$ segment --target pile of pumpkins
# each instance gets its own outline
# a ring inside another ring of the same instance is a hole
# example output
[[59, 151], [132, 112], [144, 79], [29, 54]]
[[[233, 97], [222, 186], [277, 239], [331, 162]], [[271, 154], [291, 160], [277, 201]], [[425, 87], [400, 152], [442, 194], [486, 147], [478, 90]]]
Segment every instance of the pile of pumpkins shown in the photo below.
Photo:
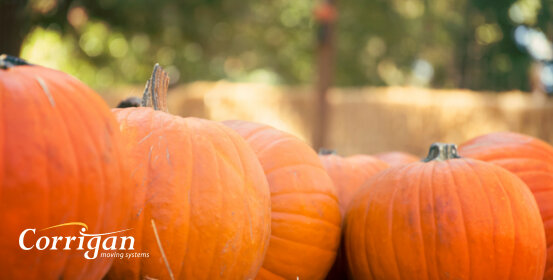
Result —
[[[184, 118], [167, 113], [164, 98], [155, 89], [163, 86], [166, 81], [150, 80], [151, 91], [142, 102], [147, 106], [111, 110], [95, 92], [71, 76], [8, 56], [0, 56], [0, 199], [0, 273], [7, 279], [358, 279], [553, 279], [553, 161], [553, 147], [529, 136], [512, 133], [494, 133], [478, 137], [461, 145], [433, 144], [426, 160], [400, 153], [343, 157], [328, 151], [317, 152], [296, 137], [266, 125], [243, 121], [218, 122], [195, 118]], [[86, 224], [90, 233], [114, 232], [125, 228], [135, 238], [134, 251], [150, 253], [148, 258], [100, 258], [88, 260], [75, 250], [41, 251], [20, 249], [17, 239], [24, 228], [42, 228], [75, 221]]]

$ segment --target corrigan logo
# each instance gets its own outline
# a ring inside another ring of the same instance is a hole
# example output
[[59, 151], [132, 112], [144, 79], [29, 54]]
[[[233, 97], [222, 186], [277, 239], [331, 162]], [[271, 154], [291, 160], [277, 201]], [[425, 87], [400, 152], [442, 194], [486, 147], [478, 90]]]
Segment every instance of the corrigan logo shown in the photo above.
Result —
[[[22, 250], [29, 251], [35, 249], [40, 251], [47, 250], [73, 250], [84, 251], [84, 257], [90, 260], [98, 258], [100, 248], [104, 250], [114, 252], [101, 252], [100, 257], [113, 257], [124, 258], [123, 253], [117, 253], [116, 250], [134, 250], [134, 245], [135, 239], [131, 236], [117, 236], [116, 234], [132, 230], [133, 228], [106, 233], [100, 233], [96, 234], [86, 233], [88, 227], [85, 223], [77, 222], [69, 222], [41, 229], [37, 231], [35, 228], [31, 228], [23, 230], [19, 237], [19, 245]], [[80, 236], [51, 236], [41, 235], [41, 233], [47, 233], [48, 230], [67, 226], [81, 226], [79, 233]], [[129, 258], [134, 257], [149, 257], [149, 253], [126, 253], [125, 257]], [[25, 240], [27, 236], [36, 238], [36, 242], [34, 243]], [[84, 239], [88, 239], [87, 243]]]

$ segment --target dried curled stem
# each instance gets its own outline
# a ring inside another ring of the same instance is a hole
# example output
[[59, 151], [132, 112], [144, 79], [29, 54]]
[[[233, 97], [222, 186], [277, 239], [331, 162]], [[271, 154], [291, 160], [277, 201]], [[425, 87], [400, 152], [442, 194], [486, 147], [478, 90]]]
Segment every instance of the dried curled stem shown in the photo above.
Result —
[[144, 92], [142, 100], [142, 107], [152, 107], [157, 110], [168, 112], [167, 104], [166, 100], [169, 83], [169, 77], [166, 71], [164, 71], [162, 67], [157, 64], [154, 67], [153, 72], [151, 78], [147, 81]]

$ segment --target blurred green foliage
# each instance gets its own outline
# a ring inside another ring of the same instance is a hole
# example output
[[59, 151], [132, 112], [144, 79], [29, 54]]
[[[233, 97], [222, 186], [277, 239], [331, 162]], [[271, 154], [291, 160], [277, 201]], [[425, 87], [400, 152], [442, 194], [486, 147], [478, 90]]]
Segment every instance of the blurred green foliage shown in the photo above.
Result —
[[[21, 56], [31, 61], [67, 71], [96, 88], [108, 87], [120, 83], [142, 83], [148, 78], [153, 64], [157, 62], [165, 66], [174, 82], [180, 83], [198, 80], [228, 79], [234, 81], [295, 84], [312, 83], [315, 79], [316, 22], [313, 16], [313, 9], [318, 2], [290, 0], [256, 1], [248, 0], [159, 0], [155, 1], [139, 0], [29, 0], [28, 7], [32, 27], [24, 42]], [[337, 41], [336, 84], [340, 86], [379, 85], [412, 85], [442, 87], [460, 87], [482, 90], [528, 89], [528, 68], [531, 62], [530, 57], [515, 46], [512, 33], [517, 25], [523, 24], [541, 29], [548, 37], [553, 36], [552, 2], [535, 0], [500, 1], [456, 0], [350, 0], [337, 2], [339, 11]]]

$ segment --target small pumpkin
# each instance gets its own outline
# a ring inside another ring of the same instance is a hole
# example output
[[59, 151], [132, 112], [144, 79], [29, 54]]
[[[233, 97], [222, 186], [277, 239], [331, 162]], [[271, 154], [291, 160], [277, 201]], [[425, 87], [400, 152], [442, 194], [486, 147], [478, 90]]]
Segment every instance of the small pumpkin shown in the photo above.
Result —
[[325, 169], [331, 178], [337, 190], [340, 207], [341, 216], [344, 217], [347, 206], [360, 186], [371, 177], [375, 174], [389, 167], [387, 163], [372, 156], [359, 154], [348, 157], [342, 157], [336, 154], [335, 152], [326, 150], [319, 151], [319, 156]]
[[380, 153], [373, 156], [387, 163], [391, 166], [396, 166], [410, 163], [419, 161], [420, 159], [414, 155], [407, 153], [403, 152], [393, 151], [394, 152], [390, 152]]
[[248, 142], [255, 152], [265, 172], [270, 187], [272, 204], [271, 233], [268, 250], [262, 268], [255, 279], [323, 279], [329, 270], [334, 261], [339, 244], [341, 219], [336, 191], [330, 178], [324, 169], [315, 151], [296, 137], [266, 125], [242, 121], [227, 121], [223, 123], [238, 132]]
[[455, 145], [443, 144], [433, 144], [426, 162], [418, 162], [390, 168], [374, 176], [359, 191], [350, 204], [346, 217], [345, 242], [349, 267], [355, 279], [520, 279], [535, 280], [542, 279], [545, 265], [546, 244], [544, 231], [536, 201], [524, 183], [516, 176], [502, 168], [486, 162], [458, 157]]
[[553, 147], [542, 141], [532, 137], [521, 134], [506, 132], [487, 134], [473, 139], [461, 145], [459, 149], [461, 155], [467, 157], [478, 159], [498, 165], [508, 170], [516, 175], [525, 182], [534, 196], [540, 209], [541, 215], [545, 228], [548, 247], [547, 265], [545, 271], [545, 279], [553, 279], [553, 209], [552, 205], [553, 201]]
[[[123, 159], [123, 145], [116, 121], [109, 108], [97, 93], [73, 77], [62, 72], [35, 65], [31, 65], [18, 58], [2, 55], [0, 61], [0, 218], [2, 224], [0, 232], [0, 263], [1, 279], [98, 279], [104, 276], [114, 259], [108, 258], [85, 259], [83, 251], [70, 244], [70, 250], [61, 250], [60, 245], [54, 250], [37, 250], [35, 241], [38, 236], [54, 237], [79, 236], [80, 227], [68, 225], [50, 229], [45, 228], [67, 223], [78, 222], [87, 225], [87, 234], [114, 232], [127, 228], [131, 198], [130, 186], [125, 180], [126, 170]], [[35, 229], [35, 233], [24, 234], [23, 243], [25, 247], [35, 246], [29, 251], [20, 248], [19, 237], [25, 229]]]
[[[127, 145], [129, 162], [132, 167], [130, 180], [133, 184], [133, 191], [136, 195], [132, 212], [131, 226], [137, 230], [135, 252], [149, 252], [149, 258], [117, 259], [107, 277], [113, 279], [253, 279], [260, 269], [267, 246], [270, 233], [270, 199], [268, 183], [255, 154], [245, 141], [234, 131], [217, 122], [194, 118], [183, 118], [166, 113], [165, 100], [167, 82], [156, 78], [163, 69], [156, 68], [145, 92], [143, 104], [151, 104], [155, 108], [143, 107], [119, 109], [113, 110]], [[152, 89], [155, 85], [164, 85], [160, 90]]]
[[[324, 167], [331, 178], [337, 190], [339, 200], [342, 219], [344, 218], [345, 212], [349, 203], [354, 196], [359, 187], [371, 177], [377, 173], [389, 167], [388, 164], [372, 156], [364, 155], [360, 154], [347, 157], [341, 157], [331, 150], [320, 149], [319, 156]], [[343, 248], [343, 244], [341, 244], [334, 264], [326, 277], [327, 280], [334, 279], [344, 279], [347, 274], [347, 265]]]

